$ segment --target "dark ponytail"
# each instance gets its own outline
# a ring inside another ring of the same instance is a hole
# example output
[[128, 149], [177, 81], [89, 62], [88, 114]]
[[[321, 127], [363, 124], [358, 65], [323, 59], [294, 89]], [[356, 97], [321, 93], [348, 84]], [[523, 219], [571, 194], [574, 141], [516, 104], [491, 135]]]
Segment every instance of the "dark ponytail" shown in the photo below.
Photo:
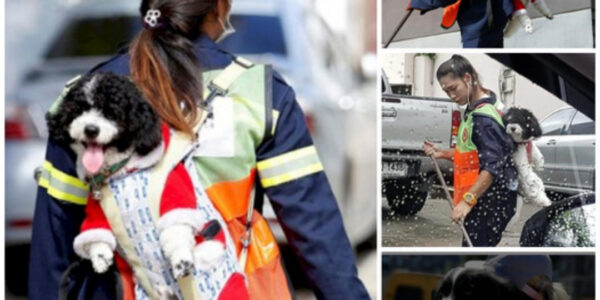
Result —
[[[193, 51], [194, 47], [193, 40], [200, 36], [200, 26], [206, 14], [215, 9], [217, 0], [143, 0], [140, 9], [144, 29], [135, 37], [130, 48], [131, 61], [130, 66], [132, 79], [148, 100], [161, 119], [172, 127], [193, 136], [193, 127], [199, 117], [196, 109], [202, 98], [203, 89], [200, 66]], [[154, 22], [150, 23], [144, 20], [148, 10], [156, 10], [160, 11], [160, 17]]]
[[437, 70], [436, 76], [439, 81], [443, 77], [450, 74], [462, 79], [466, 73], [470, 73], [473, 79], [473, 84], [480, 84], [479, 77], [477, 73], [471, 64], [467, 59], [460, 55], [455, 54], [451, 58], [440, 65]]

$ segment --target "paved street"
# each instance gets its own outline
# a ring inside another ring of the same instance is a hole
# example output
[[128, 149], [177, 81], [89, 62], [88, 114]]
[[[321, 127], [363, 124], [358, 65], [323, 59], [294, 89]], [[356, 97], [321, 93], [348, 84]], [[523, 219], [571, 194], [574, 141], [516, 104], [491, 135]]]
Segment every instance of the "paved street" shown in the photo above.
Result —
[[[441, 198], [436, 198], [427, 200], [422, 210], [414, 216], [407, 217], [403, 216], [397, 216], [388, 208], [384, 206], [382, 214], [382, 245], [385, 247], [404, 247], [408, 246], [412, 247], [417, 246], [421, 247], [440, 246], [460, 247], [462, 234], [460, 228], [450, 221], [450, 209], [447, 201]], [[508, 227], [504, 233], [501, 241], [498, 246], [519, 246], [519, 237], [524, 224], [527, 219], [540, 209], [539, 207], [529, 204], [524, 204], [520, 217], [513, 225]], [[384, 197], [383, 202], [387, 201]]]

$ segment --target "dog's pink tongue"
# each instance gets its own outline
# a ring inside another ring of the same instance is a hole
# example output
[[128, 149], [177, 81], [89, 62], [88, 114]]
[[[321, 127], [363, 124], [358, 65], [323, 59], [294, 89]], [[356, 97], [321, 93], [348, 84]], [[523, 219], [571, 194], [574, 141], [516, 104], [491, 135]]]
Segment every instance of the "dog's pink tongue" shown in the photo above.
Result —
[[102, 147], [97, 145], [88, 145], [85, 150], [82, 157], [82, 161], [83, 165], [88, 173], [92, 174], [96, 174], [102, 166], [104, 155]]

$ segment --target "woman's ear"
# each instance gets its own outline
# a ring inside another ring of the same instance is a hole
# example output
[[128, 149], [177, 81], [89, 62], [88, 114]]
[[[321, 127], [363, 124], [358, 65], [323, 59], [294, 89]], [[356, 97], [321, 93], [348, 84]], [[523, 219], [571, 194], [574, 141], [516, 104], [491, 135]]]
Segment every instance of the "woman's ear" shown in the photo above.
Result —
[[215, 12], [220, 19], [224, 22], [230, 12], [231, 8], [230, 0], [217, 0], [216, 6], [215, 8]]
[[472, 86], [473, 84], [473, 79], [470, 73], [465, 73], [464, 78], [463, 76], [464, 81], [468, 84], [466, 85]]

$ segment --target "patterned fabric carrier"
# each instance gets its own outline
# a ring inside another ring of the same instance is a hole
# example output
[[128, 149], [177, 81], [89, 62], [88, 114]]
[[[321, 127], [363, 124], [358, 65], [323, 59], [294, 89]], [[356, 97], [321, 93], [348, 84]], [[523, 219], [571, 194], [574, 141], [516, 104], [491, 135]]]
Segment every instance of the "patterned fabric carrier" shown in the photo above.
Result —
[[[104, 189], [105, 195], [107, 191], [113, 195], [103, 199], [102, 203], [103, 209], [109, 220], [118, 242], [117, 250], [121, 256], [125, 258], [134, 271], [135, 279], [135, 299], [155, 299], [164, 297], [164, 292], [169, 291], [179, 299], [216, 299], [227, 281], [233, 273], [240, 272], [233, 242], [227, 230], [223, 230], [226, 236], [226, 248], [224, 259], [215, 267], [208, 271], [201, 271], [195, 268], [192, 276], [184, 278], [177, 282], [171, 272], [171, 267], [160, 246], [157, 225], [159, 200], [151, 198], [160, 198], [161, 188], [157, 189], [156, 178], [161, 176], [156, 169], [162, 169], [164, 178], [182, 160], [192, 180], [197, 200], [197, 208], [205, 217], [204, 221], [213, 220], [218, 220], [222, 228], [227, 228], [226, 224], [207, 196], [200, 182], [193, 159], [194, 153], [199, 147], [199, 143], [181, 142], [177, 146], [175, 138], [178, 134], [171, 131], [171, 144], [168, 149], [175, 148], [177, 153], [172, 155], [168, 152], [158, 165], [154, 167], [134, 172], [123, 177], [109, 180]], [[121, 224], [114, 224], [115, 216], [120, 218]]]

